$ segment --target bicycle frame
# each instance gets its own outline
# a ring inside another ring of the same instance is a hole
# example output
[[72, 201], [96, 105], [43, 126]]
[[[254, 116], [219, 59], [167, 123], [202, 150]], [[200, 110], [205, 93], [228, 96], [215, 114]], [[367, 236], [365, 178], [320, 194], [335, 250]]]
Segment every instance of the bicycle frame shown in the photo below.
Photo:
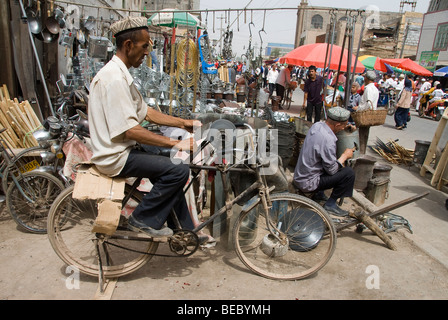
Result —
[[[206, 170], [219, 171], [221, 174], [223, 189], [227, 191], [228, 181], [227, 172], [254, 173], [256, 174], [256, 181], [250, 185], [247, 189], [231, 200], [228, 192], [225, 193], [225, 205], [216, 212], [205, 221], [192, 230], [195, 234], [211, 223], [218, 217], [226, 212], [229, 213], [235, 203], [247, 195], [258, 189], [258, 194], [251, 198], [242, 208], [242, 212], [250, 211], [252, 209], [261, 202], [266, 213], [271, 206], [271, 203], [269, 195], [274, 188], [274, 187], [269, 188], [259, 172], [259, 167], [255, 166], [254, 168], [240, 168], [232, 167], [228, 168], [224, 165], [213, 166], [199, 165], [190, 165], [190, 170]], [[122, 204], [123, 208], [127, 202], [140, 184], [141, 178], [138, 178], [133, 184], [130, 191], [123, 200]], [[278, 229], [270, 223], [269, 215], [265, 214], [265, 218], [270, 231], [278, 240]], [[178, 229], [182, 229], [174, 212], [172, 212], [171, 216]], [[187, 191], [191, 184], [184, 190]]]
[[[226, 170], [225, 166], [203, 166], [191, 165], [190, 168], [193, 169], [206, 170], [219, 171], [221, 174], [223, 189], [227, 191], [228, 184], [227, 172], [254, 173], [256, 174], [256, 181], [253, 183], [245, 190], [232, 200], [230, 200], [230, 194], [226, 191], [225, 196], [225, 205], [216, 212], [205, 221], [192, 230], [196, 233], [212, 222], [221, 215], [226, 212], [230, 213], [230, 211], [235, 203], [247, 195], [258, 189], [259, 193], [247, 202], [243, 207], [242, 211], [249, 211], [261, 201], [265, 210], [267, 210], [271, 205], [269, 195], [270, 190], [267, 186], [259, 172], [258, 168], [237, 168], [233, 167]], [[269, 222], [268, 226], [272, 226]]]

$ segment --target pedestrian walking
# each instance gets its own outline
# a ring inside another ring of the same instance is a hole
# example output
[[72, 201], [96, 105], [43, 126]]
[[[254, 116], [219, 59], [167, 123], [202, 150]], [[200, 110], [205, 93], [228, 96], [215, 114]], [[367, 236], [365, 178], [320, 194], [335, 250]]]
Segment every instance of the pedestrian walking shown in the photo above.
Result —
[[304, 87], [304, 98], [302, 108], [306, 110], [307, 121], [312, 122], [313, 114], [314, 111], [314, 122], [319, 122], [323, 105], [321, 92], [323, 87], [323, 77], [316, 74], [317, 68], [313, 65], [308, 68], [308, 78], [305, 82]]

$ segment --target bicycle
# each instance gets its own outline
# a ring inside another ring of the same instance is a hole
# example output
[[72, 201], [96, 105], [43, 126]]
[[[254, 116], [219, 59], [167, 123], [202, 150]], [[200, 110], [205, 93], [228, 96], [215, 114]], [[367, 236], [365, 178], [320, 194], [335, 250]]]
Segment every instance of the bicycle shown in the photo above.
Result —
[[285, 90], [284, 95], [281, 103], [281, 107], [285, 110], [289, 110], [291, 105], [293, 92], [294, 90], [289, 87]]
[[388, 115], [392, 115], [394, 114], [396, 110], [395, 106], [397, 102], [396, 100], [397, 94], [395, 89], [394, 88], [390, 88], [387, 93], [388, 97], [387, 113]]
[[[23, 172], [21, 168], [17, 165], [16, 157], [12, 150], [4, 139], [0, 137], [0, 150], [2, 157], [2, 162], [0, 168], [0, 178], [5, 179], [4, 173], [7, 171], [12, 182], [6, 191], [6, 205], [10, 214], [19, 227], [27, 231], [34, 233], [45, 233], [46, 231], [48, 210], [55, 199], [64, 188], [64, 185], [55, 177], [49, 173], [33, 171], [29, 172]], [[2, 128], [0, 134], [7, 129]]]
[[[153, 238], [127, 229], [127, 218], [122, 214], [117, 228], [113, 235], [92, 233], [92, 226], [98, 213], [95, 200], [77, 200], [72, 197], [74, 186], [67, 188], [59, 195], [50, 209], [48, 221], [48, 237], [55, 252], [66, 264], [76, 266], [81, 273], [97, 277], [102, 281], [108, 278], [117, 278], [133, 272], [145, 265], [156, 254], [159, 244], [167, 243], [171, 252], [170, 256], [189, 256], [199, 248], [198, 233], [224, 213], [231, 214], [233, 206], [244, 199], [250, 198], [242, 208], [240, 215], [233, 227], [232, 240], [237, 255], [244, 265], [254, 273], [270, 279], [293, 280], [306, 278], [323, 268], [333, 255], [336, 245], [336, 231], [332, 220], [324, 209], [317, 203], [306, 197], [286, 192], [273, 193], [274, 188], [267, 185], [266, 177], [261, 174], [261, 169], [268, 165], [248, 151], [246, 160], [251, 158], [256, 160], [254, 164], [235, 165], [225, 164], [210, 165], [210, 161], [204, 165], [190, 164], [190, 168], [196, 177], [202, 169], [220, 172], [224, 190], [227, 190], [229, 172], [254, 175], [253, 183], [245, 190], [231, 199], [230, 194], [226, 192], [226, 204], [207, 219], [192, 230], [182, 230], [173, 212], [172, 217], [177, 227], [171, 238]], [[141, 179], [137, 179], [131, 186], [126, 183], [122, 208], [131, 203], [135, 206], [144, 196], [137, 188]], [[212, 144], [208, 141], [201, 144], [201, 149]], [[251, 132], [249, 146], [254, 146], [253, 136]], [[191, 185], [191, 180], [186, 189]]]

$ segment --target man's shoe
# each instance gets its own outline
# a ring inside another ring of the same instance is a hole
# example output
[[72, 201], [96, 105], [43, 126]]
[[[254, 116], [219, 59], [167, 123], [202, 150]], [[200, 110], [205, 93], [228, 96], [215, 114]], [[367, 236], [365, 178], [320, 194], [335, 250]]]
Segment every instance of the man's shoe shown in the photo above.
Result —
[[329, 206], [325, 204], [323, 207], [326, 210], [331, 214], [340, 217], [344, 217], [349, 215], [350, 214], [346, 211], [338, 207], [337, 205], [333, 206]]
[[141, 232], [153, 237], [169, 237], [173, 235], [173, 231], [170, 228], [166, 227], [161, 228], [163, 229], [158, 230], [150, 227], [137, 220], [131, 215], [130, 214], [128, 221], [128, 229], [133, 230], [131, 231]]
[[325, 194], [323, 191], [322, 192], [318, 192], [312, 197], [312, 201], [313, 200], [318, 202], [319, 201], [327, 201], [329, 199]]

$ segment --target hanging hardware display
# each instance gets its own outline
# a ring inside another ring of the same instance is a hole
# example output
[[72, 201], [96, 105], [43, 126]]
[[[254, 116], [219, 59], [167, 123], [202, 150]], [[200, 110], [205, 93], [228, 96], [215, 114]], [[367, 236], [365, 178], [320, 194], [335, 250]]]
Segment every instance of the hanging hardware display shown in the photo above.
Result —
[[226, 33], [225, 31], [223, 42], [224, 41], [222, 52], [221, 56], [222, 56], [223, 59], [229, 60], [233, 58], [232, 49], [232, 45], [233, 31], [231, 30], [229, 30], [229, 24], [227, 27]]
[[[214, 61], [210, 48], [208, 33], [205, 31], [203, 35], [199, 37], [198, 41], [199, 45], [199, 48], [201, 63], [202, 72], [206, 75], [208, 75], [217, 74], [217, 70], [214, 64], [208, 62]], [[209, 77], [210, 82], [211, 84], [211, 80]]]

